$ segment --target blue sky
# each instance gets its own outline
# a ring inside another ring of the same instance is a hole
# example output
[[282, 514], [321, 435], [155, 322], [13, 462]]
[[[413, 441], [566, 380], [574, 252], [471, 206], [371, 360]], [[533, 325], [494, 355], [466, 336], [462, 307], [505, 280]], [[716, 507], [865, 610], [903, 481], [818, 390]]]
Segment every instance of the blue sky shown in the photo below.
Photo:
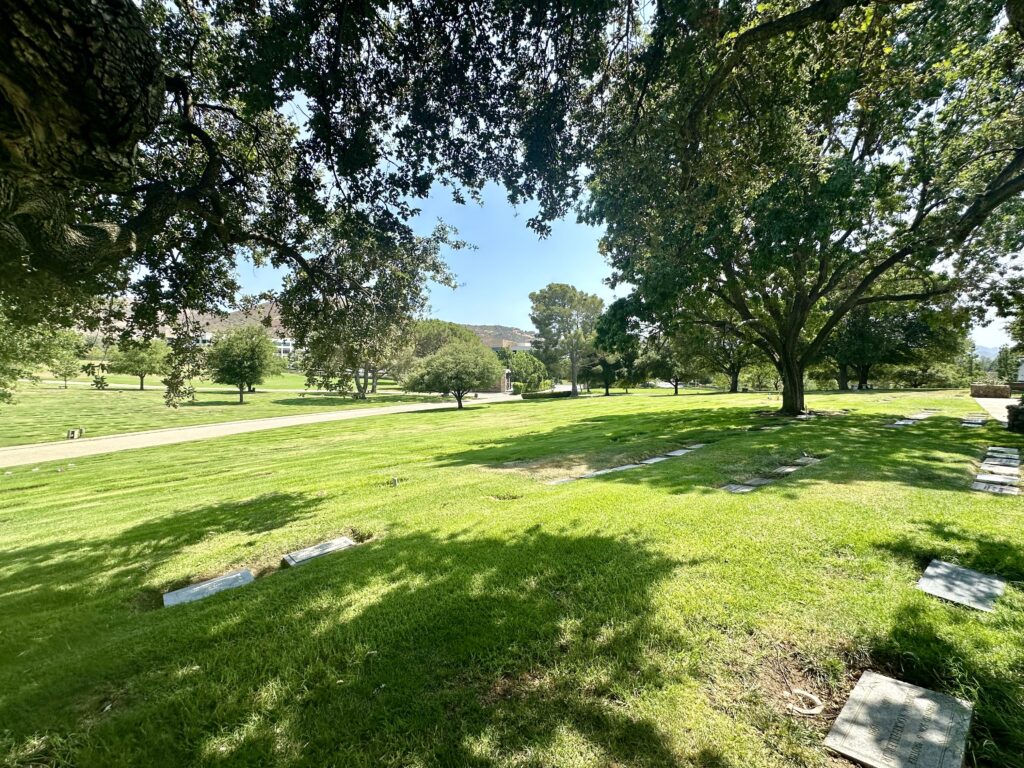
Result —
[[[534, 211], [532, 207], [515, 208], [508, 204], [500, 187], [490, 186], [484, 190], [484, 204], [457, 205], [442, 190], [420, 205], [422, 212], [416, 222], [418, 231], [427, 234], [439, 218], [456, 227], [461, 238], [477, 246], [477, 250], [464, 250], [446, 254], [460, 286], [454, 290], [435, 285], [431, 291], [429, 315], [458, 323], [505, 325], [530, 329], [528, 294], [552, 282], [565, 282], [604, 298], [606, 303], [627, 290], [624, 286], [614, 291], [603, 283], [611, 271], [596, 249], [601, 230], [576, 223], [575, 217], [556, 223], [549, 238], [540, 239], [525, 224]], [[281, 273], [271, 269], [257, 269], [247, 263], [240, 265], [239, 275], [245, 294], [280, 287]], [[976, 327], [972, 334], [977, 344], [992, 347], [1006, 343], [1006, 335], [999, 321], [985, 327]]]

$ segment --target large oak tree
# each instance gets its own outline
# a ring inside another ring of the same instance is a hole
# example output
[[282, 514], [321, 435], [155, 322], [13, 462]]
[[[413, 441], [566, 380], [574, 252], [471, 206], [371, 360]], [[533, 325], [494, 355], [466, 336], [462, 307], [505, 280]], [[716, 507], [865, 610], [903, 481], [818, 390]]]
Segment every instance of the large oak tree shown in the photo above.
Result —
[[659, 5], [645, 46], [615, 61], [615, 89], [594, 130], [600, 139], [592, 165], [587, 219], [607, 226], [603, 246], [619, 281], [633, 284], [645, 303], [660, 314], [703, 323], [751, 341], [770, 357], [784, 382], [783, 413], [796, 414], [804, 410], [803, 375], [839, 323], [853, 309], [876, 303], [925, 300], [950, 290], [977, 299], [1004, 256], [1021, 249], [1024, 224], [1024, 39], [1019, 4], [981, 1], [886, 2], [819, 0], [815, 2], [665, 3]]

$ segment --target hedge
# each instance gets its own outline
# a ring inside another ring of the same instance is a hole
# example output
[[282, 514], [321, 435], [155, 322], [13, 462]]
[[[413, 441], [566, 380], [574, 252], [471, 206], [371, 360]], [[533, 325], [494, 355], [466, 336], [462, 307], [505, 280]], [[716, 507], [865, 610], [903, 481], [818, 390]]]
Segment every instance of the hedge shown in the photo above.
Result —
[[544, 392], [536, 392], [524, 393], [522, 396], [523, 399], [545, 399], [571, 397], [572, 393], [569, 389], [564, 391]]
[[1010, 386], [1005, 384], [971, 384], [970, 393], [972, 397], [1001, 398], [1009, 398], [1011, 394]]
[[1024, 404], [1007, 405], [1008, 422], [1007, 426], [1010, 431], [1020, 433], [1024, 433]]

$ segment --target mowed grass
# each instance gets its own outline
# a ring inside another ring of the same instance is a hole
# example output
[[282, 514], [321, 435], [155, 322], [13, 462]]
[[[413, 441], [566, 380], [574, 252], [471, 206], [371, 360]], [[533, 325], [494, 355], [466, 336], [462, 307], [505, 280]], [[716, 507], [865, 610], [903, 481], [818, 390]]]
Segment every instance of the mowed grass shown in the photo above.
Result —
[[238, 402], [237, 392], [198, 392], [194, 401], [183, 401], [175, 408], [166, 407], [162, 391], [149, 390], [109, 389], [101, 391], [83, 387], [61, 388], [52, 385], [40, 384], [19, 387], [14, 405], [0, 405], [0, 447], [63, 440], [68, 429], [82, 427], [86, 438], [143, 430], [170, 428], [258, 418], [417, 402], [441, 402], [445, 398], [392, 392], [368, 396], [364, 401], [341, 394], [299, 393], [264, 391], [246, 394], [243, 403]]
[[[306, 390], [305, 374], [291, 371], [286, 372], [267, 377], [259, 386], [259, 390]], [[122, 387], [138, 388], [138, 377], [124, 374], [104, 373], [103, 375], [108, 385]], [[200, 390], [231, 390], [229, 386], [204, 379], [194, 381], [194, 386]], [[161, 382], [162, 375], [154, 374], [146, 377], [144, 384], [146, 390], [163, 391], [164, 386]], [[81, 373], [68, 380], [69, 385], [91, 385], [94, 377]], [[58, 383], [63, 387], [63, 382], [57, 380], [51, 372], [41, 368], [36, 373], [38, 378], [47, 383]], [[382, 378], [378, 382], [378, 390], [397, 390], [399, 385], [392, 379]], [[83, 365], [90, 361], [82, 360]]]
[[[757, 415], [778, 402], [759, 395], [658, 394], [504, 403], [453, 411], [368, 418], [111, 455], [0, 476], [0, 751], [12, 765], [139, 766], [836, 766], [821, 741], [861, 671], [868, 668], [976, 702], [968, 764], [1020, 767], [1024, 750], [1024, 500], [968, 491], [985, 445], [1022, 445], [998, 426], [966, 430], [955, 417], [978, 409], [963, 393], [812, 396], [810, 406], [840, 415], [796, 422]], [[917, 578], [934, 556], [1001, 576], [1012, 582], [992, 615], [945, 603], [914, 589]], [[160, 592], [243, 566], [261, 575], [253, 584], [189, 605], [160, 609]], [[635, 470], [552, 487], [545, 479], [649, 456], [694, 442], [709, 444], [692, 454]], [[729, 495], [716, 488], [792, 460], [805, 451], [825, 460], [749, 495]], [[344, 533], [370, 538], [358, 547], [291, 570], [277, 570], [282, 553]], [[827, 704], [821, 717], [798, 717], [787, 710], [789, 686], [811, 690]], [[897, 431], [883, 425], [928, 406], [942, 413]]]

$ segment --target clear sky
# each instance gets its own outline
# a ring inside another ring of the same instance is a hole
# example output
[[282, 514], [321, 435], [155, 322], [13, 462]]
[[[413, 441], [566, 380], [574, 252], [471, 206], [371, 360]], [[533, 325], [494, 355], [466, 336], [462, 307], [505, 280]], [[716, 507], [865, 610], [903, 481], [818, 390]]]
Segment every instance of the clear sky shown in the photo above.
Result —
[[[484, 205], [454, 203], [442, 190], [420, 205], [422, 212], [415, 223], [419, 232], [427, 234], [439, 218], [456, 227], [460, 238], [476, 245], [478, 249], [449, 252], [447, 259], [461, 286], [454, 290], [439, 286], [431, 288], [430, 316], [454, 322], [476, 324], [497, 324], [529, 329], [529, 293], [553, 282], [564, 282], [601, 296], [607, 302], [629, 290], [623, 286], [614, 291], [603, 283], [611, 271], [596, 249], [601, 230], [576, 223], [575, 217], [556, 223], [549, 238], [541, 239], [525, 225], [533, 211], [532, 207], [517, 209], [508, 204], [500, 187], [490, 186], [484, 190]], [[280, 287], [281, 274], [271, 269], [256, 269], [247, 263], [240, 266], [239, 275], [245, 293]], [[976, 327], [971, 335], [979, 346], [996, 347], [1008, 342], [1000, 321], [985, 327]]]

